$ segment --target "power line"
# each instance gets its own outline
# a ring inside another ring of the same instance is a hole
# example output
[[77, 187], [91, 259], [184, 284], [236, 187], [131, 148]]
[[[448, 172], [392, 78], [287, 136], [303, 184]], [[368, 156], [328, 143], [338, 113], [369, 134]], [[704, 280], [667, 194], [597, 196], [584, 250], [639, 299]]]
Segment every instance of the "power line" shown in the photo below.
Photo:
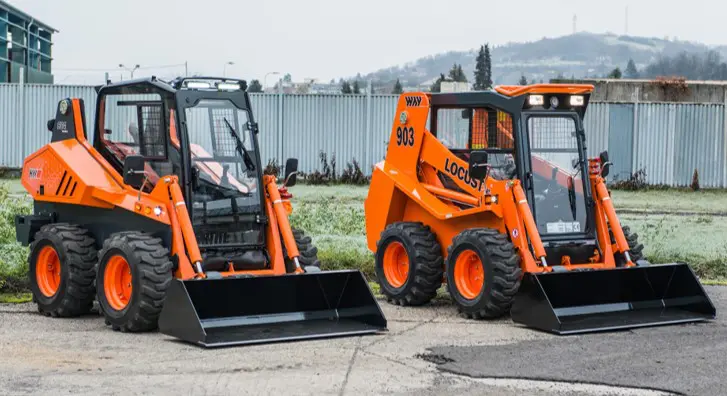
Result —
[[[116, 67], [102, 68], [53, 68], [53, 70], [60, 71], [74, 71], [97, 72], [104, 72], [118, 69], [118, 66], [114, 66]], [[140, 67], [137, 69], [161, 69], [166, 68], [181, 67], [186, 65], [182, 63], [181, 64], [177, 64], [157, 65]]]
[[166, 68], [181, 67], [186, 65], [183, 63], [179, 64], [162, 65], [156, 66], [147, 66], [141, 67], [138, 69], [159, 69]]

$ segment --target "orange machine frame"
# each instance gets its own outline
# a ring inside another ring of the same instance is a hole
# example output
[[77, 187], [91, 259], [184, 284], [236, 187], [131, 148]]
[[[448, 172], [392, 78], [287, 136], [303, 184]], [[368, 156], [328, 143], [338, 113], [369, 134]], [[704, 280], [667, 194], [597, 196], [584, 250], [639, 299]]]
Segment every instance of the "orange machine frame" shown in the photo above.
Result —
[[[524, 192], [519, 180], [497, 180], [488, 176], [483, 182], [470, 177], [467, 163], [455, 155], [434, 136], [426, 127], [431, 107], [431, 94], [422, 92], [404, 93], [399, 100], [387, 150], [386, 160], [375, 165], [368, 197], [365, 202], [367, 243], [370, 250], [376, 253], [379, 237], [387, 225], [400, 221], [420, 222], [430, 227], [440, 243], [443, 257], [447, 257], [447, 250], [456, 235], [467, 228], [484, 227], [496, 229], [508, 235], [518, 251], [524, 272], [537, 273], [553, 271], [553, 266], [562, 265], [567, 269], [584, 268], [616, 268], [614, 252], [627, 253], [629, 248], [601, 174], [601, 165], [598, 159], [589, 159], [589, 180], [595, 202], [595, 223], [597, 236], [601, 251], [596, 250], [587, 263], [575, 263], [566, 255], [558, 264], [549, 262]], [[499, 87], [495, 90], [505, 96], [514, 96], [534, 93], [586, 93], [592, 91], [592, 86], [543, 84], [525, 87]], [[439, 172], [448, 176], [462, 192], [445, 189], [438, 176]], [[544, 172], [549, 164], [539, 164], [534, 171]], [[612, 245], [609, 233], [609, 225], [616, 241]], [[626, 266], [634, 266], [628, 258]]]
[[[51, 142], [26, 158], [23, 165], [22, 183], [35, 201], [93, 207], [110, 210], [119, 208], [170, 227], [171, 236], [170, 254], [178, 256], [178, 265], [174, 275], [181, 280], [206, 277], [200, 265], [202, 259], [189, 215], [177, 177], [172, 175], [163, 175], [150, 193], [141, 192], [125, 184], [121, 175], [87, 140], [83, 120], [81, 100], [72, 98], [70, 109], [74, 124], [75, 136], [61, 141]], [[283, 251], [284, 245], [289, 258], [297, 262], [299, 252], [287, 217], [291, 210], [289, 199], [291, 195], [286, 192], [283, 198], [275, 177], [266, 175], [264, 179], [266, 216], [270, 219], [266, 232], [267, 249], [271, 262], [268, 269], [238, 271], [230, 263], [228, 271], [220, 272], [223, 277], [245, 273], [254, 273], [260, 275], [279, 275], [287, 273]], [[303, 272], [297, 264], [295, 272]]]

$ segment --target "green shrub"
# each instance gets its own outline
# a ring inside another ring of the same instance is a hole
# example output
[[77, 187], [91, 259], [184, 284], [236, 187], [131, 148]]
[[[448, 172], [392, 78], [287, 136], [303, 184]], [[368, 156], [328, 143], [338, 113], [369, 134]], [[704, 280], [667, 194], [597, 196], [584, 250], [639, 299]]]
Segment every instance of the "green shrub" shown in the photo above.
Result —
[[322, 235], [365, 236], [365, 221], [363, 209], [360, 204], [344, 204], [334, 199], [323, 199], [317, 203], [303, 202], [297, 203], [290, 218], [291, 223], [294, 227], [302, 229], [311, 236]]
[[7, 183], [0, 183], [0, 291], [12, 292], [26, 290], [28, 285], [27, 280], [27, 264], [28, 248], [22, 246], [16, 241], [16, 237], [14, 219], [17, 214], [30, 214], [32, 210], [31, 203], [27, 200], [20, 198], [16, 198], [9, 195]]
[[357, 269], [362, 271], [368, 280], [374, 280], [374, 256], [367, 248], [365, 234], [365, 221], [363, 208], [361, 202], [353, 203], [349, 201], [332, 198], [322, 198], [316, 202], [302, 202], [294, 203], [295, 207], [290, 219], [292, 226], [303, 230], [312, 237], [319, 251], [318, 256], [321, 261], [322, 269], [326, 270]]

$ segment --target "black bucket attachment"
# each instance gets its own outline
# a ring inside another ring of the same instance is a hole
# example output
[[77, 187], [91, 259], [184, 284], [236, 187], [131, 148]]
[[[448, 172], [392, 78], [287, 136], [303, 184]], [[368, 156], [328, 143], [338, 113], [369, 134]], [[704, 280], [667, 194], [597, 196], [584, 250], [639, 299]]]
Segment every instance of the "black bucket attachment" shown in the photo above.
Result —
[[387, 330], [387, 322], [372, 292], [360, 271], [326, 271], [300, 274], [181, 281], [175, 279], [169, 287], [159, 322], [159, 332], [206, 347], [214, 347], [369, 334]]
[[537, 274], [526, 274], [511, 309], [511, 318], [516, 323], [562, 335], [701, 321], [715, 318], [717, 311], [688, 264], [676, 263], [639, 267], [604, 270], [556, 272]]

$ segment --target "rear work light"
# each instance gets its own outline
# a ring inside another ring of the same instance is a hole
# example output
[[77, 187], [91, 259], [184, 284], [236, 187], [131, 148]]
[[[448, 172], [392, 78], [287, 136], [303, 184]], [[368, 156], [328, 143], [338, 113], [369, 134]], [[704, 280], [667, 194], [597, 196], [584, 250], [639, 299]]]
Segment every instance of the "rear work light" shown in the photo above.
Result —
[[543, 106], [544, 104], [544, 96], [542, 95], [530, 95], [528, 99], [528, 102], [530, 106]]
[[575, 107], [584, 105], [584, 96], [580, 95], [572, 95], [574, 96], [570, 96], [570, 105]]
[[209, 89], [211, 88], [209, 83], [205, 82], [195, 81], [189, 81], [185, 84], [187, 89]]
[[241, 88], [240, 84], [238, 83], [226, 83], [222, 82], [217, 84], [218, 91], [219, 90], [240, 90]]

